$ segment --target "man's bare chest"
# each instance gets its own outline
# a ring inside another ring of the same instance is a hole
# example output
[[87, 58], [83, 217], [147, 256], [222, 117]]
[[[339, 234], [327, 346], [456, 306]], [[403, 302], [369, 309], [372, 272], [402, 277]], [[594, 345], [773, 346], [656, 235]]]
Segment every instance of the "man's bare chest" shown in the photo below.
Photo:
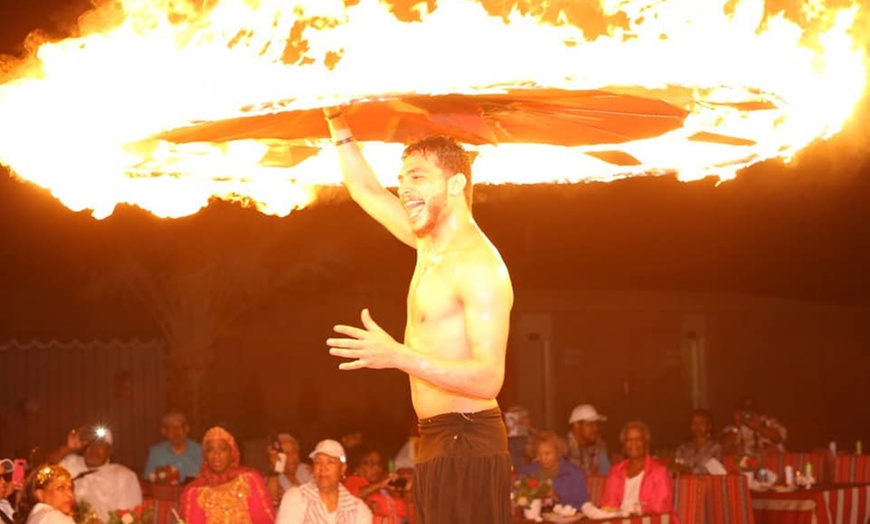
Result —
[[442, 259], [440, 260], [418, 262], [410, 285], [408, 297], [408, 307], [409, 319], [412, 323], [421, 324], [428, 323], [455, 314], [459, 306], [459, 299], [457, 290], [456, 271]]

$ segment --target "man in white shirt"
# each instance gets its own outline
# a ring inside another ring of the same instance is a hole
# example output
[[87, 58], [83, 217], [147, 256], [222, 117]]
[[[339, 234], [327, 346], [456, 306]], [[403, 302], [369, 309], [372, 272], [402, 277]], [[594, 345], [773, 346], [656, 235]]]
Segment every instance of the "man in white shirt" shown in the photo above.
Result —
[[76, 500], [87, 501], [101, 521], [107, 522], [111, 511], [134, 508], [142, 503], [142, 493], [137, 474], [124, 465], [110, 463], [113, 439], [112, 433], [106, 427], [87, 428], [85, 431], [72, 430], [68, 436], [66, 445], [61, 447], [59, 453], [66, 452], [59, 464], [68, 470], [74, 481]]

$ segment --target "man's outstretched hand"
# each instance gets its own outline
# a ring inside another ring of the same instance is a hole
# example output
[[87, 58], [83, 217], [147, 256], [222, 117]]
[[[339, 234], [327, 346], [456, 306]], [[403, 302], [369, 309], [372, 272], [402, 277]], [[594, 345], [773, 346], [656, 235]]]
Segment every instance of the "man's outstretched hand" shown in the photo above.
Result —
[[396, 367], [396, 357], [405, 347], [394, 339], [373, 320], [367, 307], [361, 313], [362, 328], [344, 325], [336, 325], [333, 331], [350, 338], [328, 338], [327, 343], [331, 355], [352, 360], [340, 364], [338, 369], [351, 370], [366, 368], [381, 369]]

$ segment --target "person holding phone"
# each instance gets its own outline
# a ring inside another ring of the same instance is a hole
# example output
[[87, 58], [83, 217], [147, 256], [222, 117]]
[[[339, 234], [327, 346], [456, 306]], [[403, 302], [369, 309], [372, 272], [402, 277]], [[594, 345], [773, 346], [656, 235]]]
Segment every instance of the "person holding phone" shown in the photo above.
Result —
[[142, 504], [142, 492], [138, 477], [135, 472], [125, 466], [111, 461], [113, 446], [113, 433], [106, 427], [99, 425], [85, 427], [70, 431], [65, 442], [49, 456], [48, 462], [60, 465], [72, 476], [76, 499], [88, 502], [99, 519], [105, 522], [109, 520], [109, 513], [116, 510], [131, 509]]
[[358, 456], [357, 464], [351, 464], [353, 473], [344, 480], [344, 486], [354, 495], [364, 500], [372, 510], [374, 517], [374, 524], [398, 524], [407, 522], [408, 516], [408, 509], [404, 497], [408, 484], [408, 476], [402, 476], [395, 472], [385, 472], [382, 456], [379, 451], [369, 448], [363, 448]]
[[272, 470], [266, 478], [266, 485], [271, 497], [276, 504], [280, 503], [281, 498], [286, 490], [294, 486], [298, 486], [313, 479], [311, 466], [301, 461], [298, 441], [288, 433], [280, 433], [271, 439], [266, 451], [269, 462]]

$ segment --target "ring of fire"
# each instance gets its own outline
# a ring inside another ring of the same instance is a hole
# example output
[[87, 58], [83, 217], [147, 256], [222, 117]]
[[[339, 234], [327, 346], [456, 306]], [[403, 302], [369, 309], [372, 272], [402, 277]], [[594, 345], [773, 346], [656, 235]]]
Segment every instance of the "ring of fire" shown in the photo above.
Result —
[[762, 0], [716, 0], [703, 4], [687, 0], [600, 0], [595, 31], [576, 22], [575, 3], [507, 1], [406, 2], [400, 17], [399, 2], [279, 1], [216, 0], [207, 4], [171, 1], [118, 0], [106, 2], [80, 20], [81, 36], [42, 45], [0, 85], [0, 160], [19, 176], [49, 189], [65, 206], [107, 217], [118, 203], [132, 203], [161, 216], [183, 216], [197, 211], [215, 197], [246, 202], [265, 212], [284, 215], [315, 200], [318, 187], [341, 183], [320, 108], [342, 103], [370, 162], [386, 184], [393, 185], [403, 144], [429, 133], [449, 134], [471, 145], [475, 153], [475, 183], [575, 182], [674, 172], [682, 181], [712, 175], [728, 180], [744, 167], [769, 158], [789, 158], [808, 144], [838, 132], [864, 92], [867, 73], [860, 4], [846, 0], [782, 3], [774, 10]]

